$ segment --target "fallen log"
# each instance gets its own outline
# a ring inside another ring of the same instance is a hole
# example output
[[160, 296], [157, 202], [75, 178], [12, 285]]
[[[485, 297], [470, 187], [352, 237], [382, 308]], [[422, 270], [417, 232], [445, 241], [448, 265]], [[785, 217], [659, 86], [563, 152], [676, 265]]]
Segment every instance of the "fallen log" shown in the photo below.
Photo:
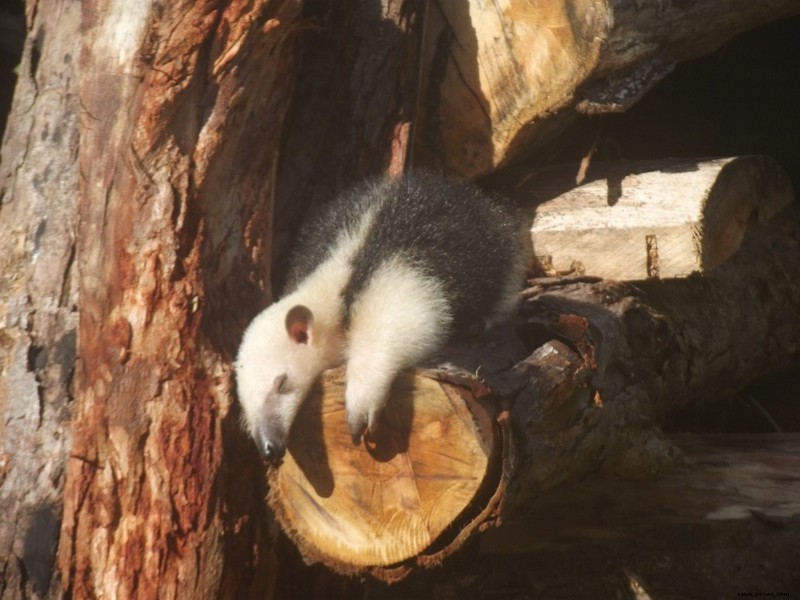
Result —
[[728, 526], [733, 522], [757, 518], [777, 528], [793, 522], [800, 523], [800, 434], [718, 434], [714, 435], [680, 435], [669, 438], [681, 452], [680, 458], [652, 481], [646, 482], [595, 475], [550, 491], [526, 507], [524, 516], [515, 519], [517, 526], [494, 529], [481, 539], [481, 553], [510, 553], [596, 541], [652, 538], [676, 526], [701, 526], [711, 529], [718, 525]]
[[704, 0], [693, 2], [632, 2], [624, 0], [543, 0], [533, 3], [525, 0], [491, 3], [474, 1], [429, 3], [426, 15], [418, 117], [413, 137], [414, 164], [432, 166], [465, 179], [491, 172], [521, 154], [542, 148], [579, 115], [626, 111], [671, 70], [677, 62], [702, 56], [716, 49], [741, 32], [799, 12], [800, 6], [791, 0], [752, 3], [745, 0]]
[[[287, 463], [269, 471], [270, 503], [284, 528], [309, 561], [321, 561], [343, 573], [368, 573], [385, 580], [399, 580], [417, 567], [439, 564], [474, 535], [498, 524], [557, 486], [599, 471], [632, 480], [648, 480], [674, 464], [682, 453], [657, 426], [666, 411], [737, 390], [768, 371], [800, 364], [800, 227], [797, 215], [788, 213], [749, 233], [737, 255], [707, 276], [632, 284], [596, 281], [535, 280], [517, 322], [499, 330], [481, 346], [466, 344], [449, 349], [448, 358], [456, 365], [443, 370], [416, 373], [400, 401], [391, 396], [395, 411], [405, 412], [406, 428], [385, 427], [372, 448], [348, 443], [340, 391], [334, 398], [325, 385], [342, 388], [342, 371], [326, 375], [327, 382], [306, 404], [307, 417], [297, 420], [290, 436]], [[438, 472], [441, 454], [460, 469]], [[460, 487], [468, 479], [468, 492], [448, 493], [457, 480]], [[404, 542], [402, 518], [415, 524]], [[453, 416], [453, 395], [467, 399]], [[405, 502], [387, 501], [399, 487]], [[440, 475], [435, 492], [421, 491]], [[394, 504], [376, 517], [372, 507]], [[374, 518], [367, 535], [362, 521]], [[400, 538], [404, 545], [400, 552], [391, 553]], [[354, 557], [352, 538], [362, 544]], [[432, 392], [416, 398], [418, 389]]]
[[767, 221], [794, 199], [791, 181], [786, 173], [774, 159], [762, 155], [708, 160], [629, 161], [591, 164], [586, 182], [575, 187], [576, 167], [556, 167], [543, 172], [530, 184], [517, 191], [517, 195], [537, 205], [531, 230], [535, 253], [541, 268], [550, 275], [573, 272], [620, 280], [685, 277], [694, 272], [707, 272], [726, 261], [738, 248], [748, 227]]

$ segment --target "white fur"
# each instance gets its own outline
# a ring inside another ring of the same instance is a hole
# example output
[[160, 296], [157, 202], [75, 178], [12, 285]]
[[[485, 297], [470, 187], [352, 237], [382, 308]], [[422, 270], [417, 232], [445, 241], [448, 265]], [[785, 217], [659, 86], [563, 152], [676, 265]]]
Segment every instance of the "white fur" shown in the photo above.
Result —
[[[267, 308], [256, 316], [245, 331], [236, 360], [237, 387], [245, 424], [257, 443], [273, 442], [281, 448], [300, 405], [320, 372], [343, 362], [345, 354], [345, 339], [341, 318], [343, 311], [341, 292], [351, 274], [350, 259], [365, 235], [374, 214], [374, 210], [366, 213], [355, 231], [343, 232], [327, 260], [305, 279], [295, 291]], [[288, 310], [297, 305], [306, 306], [314, 316], [308, 344], [299, 344], [287, 333], [285, 321]], [[286, 389], [281, 393], [274, 393], [273, 387], [276, 377], [286, 375]]]
[[381, 266], [352, 308], [348, 350], [346, 404], [348, 423], [354, 436], [363, 432], [365, 428], [375, 430], [376, 419], [385, 405], [392, 383], [400, 371], [423, 360], [441, 345], [452, 319], [444, 291], [436, 279], [424, 276], [420, 270], [413, 268], [398, 256]]
[[[352, 307], [349, 338], [346, 339], [341, 317], [343, 313], [341, 291], [349, 277], [349, 247], [357, 242], [358, 235], [339, 245], [337, 251], [292, 293], [260, 313], [246, 330], [236, 362], [238, 388], [246, 425], [256, 441], [282, 447], [300, 405], [320, 373], [347, 360], [346, 405], [348, 424], [355, 438], [367, 429], [374, 430], [379, 414], [384, 407], [393, 381], [399, 372], [425, 358], [439, 347], [452, 320], [444, 291], [438, 280], [425, 276], [398, 256], [382, 265]], [[285, 319], [290, 308], [301, 304], [310, 310], [314, 318], [308, 343], [298, 343], [286, 332]], [[275, 379], [286, 375], [286, 389], [279, 393], [272, 389]]]

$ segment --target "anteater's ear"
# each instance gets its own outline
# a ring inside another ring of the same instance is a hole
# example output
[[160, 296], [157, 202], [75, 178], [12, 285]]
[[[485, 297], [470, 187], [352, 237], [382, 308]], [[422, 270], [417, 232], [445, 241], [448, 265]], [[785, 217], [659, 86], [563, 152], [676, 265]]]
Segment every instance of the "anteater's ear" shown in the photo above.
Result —
[[313, 314], [310, 309], [303, 305], [296, 305], [290, 309], [287, 313], [285, 321], [286, 329], [289, 336], [295, 343], [302, 344], [309, 344], [312, 340]]

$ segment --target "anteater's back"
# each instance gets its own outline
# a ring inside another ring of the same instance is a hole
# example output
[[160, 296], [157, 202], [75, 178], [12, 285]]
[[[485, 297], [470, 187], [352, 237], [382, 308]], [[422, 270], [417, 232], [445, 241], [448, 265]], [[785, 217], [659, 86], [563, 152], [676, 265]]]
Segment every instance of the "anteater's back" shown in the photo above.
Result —
[[335, 249], [343, 231], [348, 231], [359, 243], [351, 259], [352, 273], [342, 293], [346, 320], [352, 307], [373, 278], [377, 270], [390, 259], [399, 257], [425, 276], [434, 278], [442, 284], [453, 315], [452, 327], [456, 330], [467, 328], [482, 320], [492, 321], [507, 311], [521, 285], [527, 263], [526, 234], [509, 209], [501, 205], [502, 200], [488, 197], [474, 185], [451, 182], [433, 175], [415, 174], [396, 180], [370, 180], [343, 194], [305, 228], [295, 249], [289, 276], [289, 288], [294, 287], [329, 256]]

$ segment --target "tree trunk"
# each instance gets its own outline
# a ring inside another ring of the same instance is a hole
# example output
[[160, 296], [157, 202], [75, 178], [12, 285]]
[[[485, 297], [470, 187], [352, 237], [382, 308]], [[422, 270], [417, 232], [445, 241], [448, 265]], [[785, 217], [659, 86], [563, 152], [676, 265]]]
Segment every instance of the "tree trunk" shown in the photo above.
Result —
[[[83, 110], [79, 207], [80, 320], [74, 444], [68, 468], [59, 563], [67, 593], [80, 597], [255, 597], [312, 593], [328, 597], [347, 596], [355, 585], [318, 570], [300, 569], [294, 554], [283, 551], [264, 501], [265, 483], [256, 451], [240, 428], [233, 400], [230, 362], [247, 321], [269, 301], [278, 154], [288, 107], [303, 115], [306, 91], [294, 88], [299, 54], [310, 51], [325, 23], [301, 14], [299, 2], [274, 0], [246, 4], [211, 1], [172, 4], [140, 3], [119, 15], [116, 7], [100, 1], [84, 4], [80, 91]], [[368, 81], [400, 78], [399, 70], [370, 62], [372, 46], [386, 37], [368, 27], [375, 20], [398, 32], [384, 54], [387, 61], [407, 61], [406, 18], [413, 22], [413, 10], [392, 5], [379, 11], [373, 5], [349, 8], [334, 37], [345, 44], [361, 38], [366, 45], [359, 74]], [[371, 140], [377, 149], [401, 147], [372, 159], [369, 168], [384, 171], [403, 169], [408, 126], [385, 105], [372, 101], [361, 109], [377, 110], [372, 121], [340, 126], [334, 134], [345, 134], [351, 150], [368, 151], [362, 140]], [[309, 186], [306, 174], [285, 174], [286, 186]], [[340, 181], [346, 179], [342, 164], [330, 170]], [[356, 78], [353, 90], [369, 87]], [[398, 101], [382, 88], [381, 98]], [[354, 103], [346, 95], [339, 105]]]
[[73, 376], [75, 365], [78, 292], [75, 247], [77, 225], [78, 133], [79, 103], [77, 85], [78, 77], [80, 4], [58, 0], [40, 0], [27, 6], [27, 28], [29, 39], [18, 72], [18, 80], [2, 148], [0, 167], [0, 598], [35, 598], [58, 594], [59, 584], [54, 568], [60, 521], [65, 466], [72, 439], [69, 425], [73, 411]]
[[81, 129], [78, 250], [80, 309], [73, 449], [68, 463], [59, 562], [66, 593], [78, 597], [251, 597], [274, 593], [278, 564], [273, 554], [276, 542], [263, 501], [265, 491], [252, 450], [239, 431], [232, 406], [230, 358], [248, 315], [230, 307], [263, 306], [269, 254], [274, 163], [296, 70], [295, 36], [300, 22], [299, 5], [292, 1], [140, 3], [118, 5], [100, 0], [83, 4], [80, 97], [82, 109]]
[[[463, 546], [469, 537], [523, 510], [550, 489], [599, 471], [634, 480], [650, 479], [674, 463], [681, 453], [657, 426], [666, 411], [737, 390], [762, 376], [767, 370], [800, 365], [800, 305], [791, 299], [800, 298], [800, 219], [794, 210], [753, 231], [735, 257], [704, 277], [636, 283], [545, 282], [529, 291], [524, 322], [501, 330], [481, 347], [452, 348], [447, 358], [460, 366], [459, 377], [440, 385], [443, 392], [429, 394], [425, 373], [416, 376], [411, 400], [396, 392], [393, 413], [413, 403], [407, 443], [399, 443], [395, 427], [378, 437], [375, 448], [348, 446], [341, 398], [327, 390], [311, 404], [314, 417], [297, 421], [290, 435], [287, 471], [271, 470], [271, 501], [283, 524], [310, 560], [320, 560], [344, 572], [368, 572], [387, 581], [399, 580], [418, 567], [437, 564]], [[393, 532], [396, 522], [442, 512], [455, 515], [449, 524], [425, 521], [427, 540], [414, 540], [423, 549], [403, 561], [388, 552], [402, 542]], [[450, 493], [453, 469], [441, 469], [440, 494], [428, 494], [430, 466], [457, 456], [452, 447], [484, 449], [459, 472], [459, 485], [468, 480], [476, 483], [468, 494]], [[354, 556], [344, 523], [364, 521], [357, 509], [375, 501], [383, 510], [371, 510], [373, 533]], [[469, 414], [457, 418], [472, 425], [465, 429], [446, 425], [456, 418], [449, 399], [461, 384], [460, 395], [482, 401], [468, 401]], [[739, 490], [752, 508], [769, 514], [777, 499], [748, 492], [755, 484], [752, 478]], [[414, 504], [400, 514], [383, 498], [396, 497], [397, 477], [405, 489], [418, 490]], [[708, 494], [698, 493], [695, 504], [723, 508], [718, 487], [710, 486]], [[788, 474], [800, 458], [793, 456], [780, 473]], [[483, 381], [500, 397], [491, 405]], [[489, 428], [487, 414], [497, 416], [497, 428]], [[642, 498], [658, 498], [629, 485]], [[342, 373], [326, 390], [339, 389]], [[358, 466], [359, 482], [353, 485], [353, 466]], [[308, 439], [320, 439], [319, 444], [300, 443]], [[321, 486], [319, 473], [325, 473], [326, 486]], [[686, 518], [704, 518], [696, 511]], [[418, 410], [423, 403], [438, 404]], [[326, 535], [339, 543], [326, 543]]]

